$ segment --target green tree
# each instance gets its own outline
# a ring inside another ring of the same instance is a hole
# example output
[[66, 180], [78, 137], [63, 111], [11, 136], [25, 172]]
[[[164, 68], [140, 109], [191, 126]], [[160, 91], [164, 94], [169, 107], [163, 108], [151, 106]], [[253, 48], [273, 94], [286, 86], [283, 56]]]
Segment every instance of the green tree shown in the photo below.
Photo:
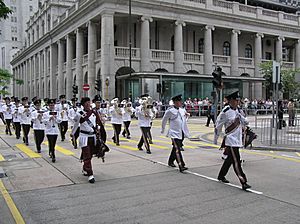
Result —
[[24, 83], [23, 80], [15, 79], [11, 73], [7, 70], [3, 69], [0, 68], [0, 94], [3, 95], [8, 95], [9, 93], [6, 89], [8, 88], [8, 84], [9, 86], [11, 80], [16, 81], [17, 86], [18, 85], [22, 85]]
[[[282, 86], [281, 91], [283, 91], [283, 94], [284, 98], [289, 98], [296, 97], [298, 92], [300, 89], [300, 83], [295, 82], [295, 74], [299, 72], [300, 72], [300, 69], [286, 69], [281, 67], [281, 72], [280, 70], [281, 76], [281, 82]], [[260, 64], [260, 69], [263, 76], [266, 80], [263, 85], [266, 87], [266, 95], [268, 99], [272, 96], [273, 90], [272, 76], [273, 70], [272, 61], [268, 61]]]
[[12, 12], [12, 10], [8, 7], [7, 7], [3, 1], [4, 0], [0, 0], [0, 21], [3, 17], [3, 19], [7, 19], [9, 14], [13, 13]]

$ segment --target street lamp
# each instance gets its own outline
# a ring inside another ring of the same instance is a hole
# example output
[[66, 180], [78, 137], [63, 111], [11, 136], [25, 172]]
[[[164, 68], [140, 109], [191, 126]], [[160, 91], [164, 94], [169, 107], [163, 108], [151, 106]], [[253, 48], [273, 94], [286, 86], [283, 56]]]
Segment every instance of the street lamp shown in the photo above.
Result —
[[129, 40], [129, 62], [130, 76], [131, 78], [131, 74], [132, 60], [132, 51], [131, 53], [132, 45], [132, 30], [131, 25], [132, 23], [131, 18], [132, 20], [131, 15], [131, 0], [129, 0], [129, 13], [128, 24]]

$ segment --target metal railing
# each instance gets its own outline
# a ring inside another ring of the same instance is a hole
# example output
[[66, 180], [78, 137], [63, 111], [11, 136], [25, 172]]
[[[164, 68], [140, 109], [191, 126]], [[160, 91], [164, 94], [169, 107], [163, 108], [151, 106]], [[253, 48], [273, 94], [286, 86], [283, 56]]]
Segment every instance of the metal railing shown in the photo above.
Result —
[[277, 123], [277, 131], [276, 128], [276, 122], [271, 118], [264, 118], [260, 119], [260, 128], [256, 129], [256, 131], [259, 135], [260, 140], [262, 144], [267, 145], [275, 145], [294, 146], [299, 145], [300, 147], [300, 118], [296, 118], [292, 120], [289, 120], [289, 118], [283, 118], [283, 120], [279, 120]]

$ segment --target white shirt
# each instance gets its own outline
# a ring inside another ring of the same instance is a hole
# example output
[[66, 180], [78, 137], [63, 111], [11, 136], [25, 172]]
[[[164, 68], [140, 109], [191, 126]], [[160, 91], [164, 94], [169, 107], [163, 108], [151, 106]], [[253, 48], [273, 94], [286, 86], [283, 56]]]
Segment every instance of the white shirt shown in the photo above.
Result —
[[151, 127], [151, 124], [152, 118], [154, 115], [152, 111], [147, 109], [146, 110], [148, 111], [143, 111], [145, 110], [141, 107], [143, 106], [139, 106], [136, 108], [135, 115], [138, 119], [140, 128], [141, 127]]
[[187, 125], [187, 113], [185, 109], [184, 108], [180, 108], [176, 109], [175, 107], [170, 107], [172, 108], [168, 108], [163, 117], [162, 122], [162, 133], [164, 132], [166, 124], [169, 120], [169, 129], [167, 135], [168, 137], [172, 138], [181, 139], [183, 138], [182, 134], [184, 134], [184, 137], [188, 137], [190, 136], [189, 131]]
[[132, 115], [135, 111], [136, 110], [132, 107], [125, 107], [124, 109], [124, 113], [122, 117], [122, 118], [124, 122], [127, 121], [131, 121], [131, 117]]
[[19, 110], [21, 115], [21, 124], [31, 124], [31, 112], [32, 112], [30, 108], [28, 105], [29, 108], [25, 108], [24, 106], [21, 106]]
[[117, 108], [116, 110], [115, 106], [111, 106], [109, 111], [111, 115], [111, 123], [114, 124], [121, 124], [123, 123], [123, 119], [122, 118], [124, 113], [124, 109], [122, 108]]
[[68, 115], [71, 126], [74, 126], [75, 121], [74, 120], [75, 116], [76, 118], [77, 112], [82, 111], [82, 108], [80, 107], [73, 107], [69, 109]]
[[19, 111], [20, 105], [17, 107], [16, 104], [13, 108], [13, 121], [14, 123], [18, 123], [21, 122], [21, 115]]
[[6, 104], [2, 107], [3, 111], [4, 119], [12, 119], [13, 117], [13, 109], [14, 109], [12, 104]]
[[53, 115], [50, 115], [51, 111], [47, 111], [43, 116], [43, 121], [45, 125], [45, 134], [48, 135], [57, 135], [59, 134], [59, 130], [58, 125], [62, 121], [59, 113], [57, 112], [56, 118], [54, 120], [50, 120], [51, 117], [53, 117]]
[[[45, 115], [44, 115], [47, 111], [41, 109], [39, 110], [35, 110], [32, 112], [32, 116], [33, 128], [35, 130], [45, 130], [45, 124], [43, 120]], [[40, 114], [39, 112], [40, 110]]]
[[68, 115], [69, 105], [66, 103], [63, 104], [59, 103], [61, 104], [56, 104], [55, 107], [55, 111], [59, 112], [60, 114], [61, 120], [63, 121], [67, 121], [69, 120]]
[[243, 146], [242, 137], [242, 128], [243, 126], [248, 124], [247, 118], [240, 112], [238, 108], [234, 110], [228, 105], [222, 111], [217, 118], [215, 132], [216, 137], [215, 138], [215, 142], [217, 141], [216, 140], [220, 134], [223, 124], [225, 127], [225, 129], [232, 124], [237, 117], [239, 117], [240, 121], [240, 125], [234, 130], [226, 135], [225, 144], [226, 146], [237, 147], [241, 147]]

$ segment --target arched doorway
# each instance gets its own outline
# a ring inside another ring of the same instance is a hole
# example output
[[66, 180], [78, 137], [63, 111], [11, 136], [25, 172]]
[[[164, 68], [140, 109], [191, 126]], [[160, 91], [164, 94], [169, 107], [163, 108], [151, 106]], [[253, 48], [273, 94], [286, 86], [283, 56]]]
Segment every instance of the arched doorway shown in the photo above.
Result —
[[169, 71], [164, 68], [159, 68], [154, 71], [156, 72], [165, 73], [169, 73], [167, 72]]
[[[123, 75], [135, 73], [135, 71], [131, 68], [127, 66], [122, 66], [124, 67], [119, 68], [116, 73], [115, 78], [115, 95], [121, 97], [128, 97], [132, 98], [132, 95], [135, 88], [134, 83], [131, 84], [133, 85], [124, 85], [126, 84], [122, 82], [124, 81], [122, 80], [117, 79], [118, 76], [122, 76]], [[127, 81], [125, 80], [124, 80], [125, 82]], [[124, 87], [126, 86], [127, 88]]]
[[199, 74], [199, 72], [195, 70], [190, 70], [186, 72], [188, 73], [186, 74]]

